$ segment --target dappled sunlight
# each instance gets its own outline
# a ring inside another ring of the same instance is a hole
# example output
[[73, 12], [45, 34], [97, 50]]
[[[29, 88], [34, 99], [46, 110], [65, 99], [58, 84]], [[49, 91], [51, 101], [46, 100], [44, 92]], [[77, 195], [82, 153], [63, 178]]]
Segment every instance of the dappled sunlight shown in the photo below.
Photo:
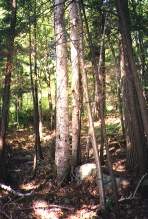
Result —
[[59, 219], [63, 214], [62, 209], [61, 211], [60, 207], [54, 206], [56, 207], [50, 207], [50, 206], [46, 201], [42, 200], [36, 200], [38, 201], [33, 201], [33, 204], [32, 204], [34, 212], [34, 217], [37, 219]]
[[82, 205], [82, 207], [80, 209], [76, 210], [77, 211], [73, 214], [68, 215], [65, 219], [88, 219], [95, 218], [97, 217], [97, 213], [96, 213], [95, 209], [97, 209], [98, 205], [95, 206], [90, 204], [91, 205]]
[[53, 140], [55, 137], [55, 131], [51, 133], [50, 134], [48, 130], [48, 133], [44, 132], [46, 133], [43, 133], [42, 139], [45, 143], [46, 142]]
[[121, 159], [123, 160], [116, 161], [113, 165], [113, 170], [117, 171], [118, 172], [125, 172], [126, 171], [125, 160], [126, 159]]
[[110, 116], [111, 117], [107, 117], [106, 120], [106, 124], [119, 124], [120, 122], [120, 117], [116, 117]]
[[32, 190], [38, 188], [38, 185], [34, 182], [36, 181], [31, 181], [33, 182], [29, 182], [24, 184], [24, 183], [19, 186], [19, 188], [24, 190], [27, 191]]

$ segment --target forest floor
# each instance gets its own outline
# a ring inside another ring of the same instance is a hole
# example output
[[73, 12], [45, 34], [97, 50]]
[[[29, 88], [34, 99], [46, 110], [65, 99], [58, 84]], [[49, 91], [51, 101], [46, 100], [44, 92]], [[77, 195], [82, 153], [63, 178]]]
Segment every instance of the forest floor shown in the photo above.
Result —
[[[38, 166], [36, 177], [33, 179], [31, 178], [32, 174], [33, 157], [34, 151], [33, 147], [34, 137], [32, 129], [21, 129], [17, 131], [10, 131], [8, 138], [8, 143], [10, 146], [8, 151], [9, 157], [8, 167], [9, 175], [9, 182], [12, 188], [23, 193], [27, 193], [33, 191], [29, 196], [19, 197], [9, 192], [2, 189], [0, 191], [0, 218], [8, 219], [85, 219], [104, 218], [99, 213], [99, 193], [95, 181], [95, 177], [81, 183], [78, 183], [74, 180], [69, 181], [67, 184], [63, 185], [58, 184], [55, 178], [55, 170], [53, 161], [54, 159], [54, 140], [55, 136], [54, 132], [50, 132], [44, 128], [42, 150], [43, 150], [44, 160], [41, 160]], [[128, 178], [130, 186], [124, 190], [120, 191], [120, 198], [122, 196], [126, 197], [133, 193], [138, 181], [134, 181], [135, 177], [125, 169], [125, 144], [120, 136], [111, 136], [109, 139], [109, 143], [113, 159], [113, 168], [119, 176]], [[119, 219], [144, 219], [148, 218], [148, 213], [146, 204], [148, 203], [140, 197], [137, 192], [135, 198], [132, 200], [128, 200], [120, 201], [120, 215]], [[81, 145], [83, 154], [82, 159], [82, 163], [92, 162], [93, 158], [92, 149], [90, 149], [90, 156], [88, 161], [85, 155], [86, 136], [83, 132], [83, 139]], [[109, 213], [106, 219], [110, 219], [115, 218], [113, 205], [109, 201], [108, 204]]]

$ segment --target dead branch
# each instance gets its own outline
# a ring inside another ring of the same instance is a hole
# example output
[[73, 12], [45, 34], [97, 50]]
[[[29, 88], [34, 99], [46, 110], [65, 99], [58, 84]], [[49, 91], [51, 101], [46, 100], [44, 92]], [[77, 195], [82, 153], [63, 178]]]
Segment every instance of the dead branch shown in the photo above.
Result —
[[139, 180], [133, 193], [132, 195], [132, 193], [127, 197], [123, 198], [122, 196], [118, 201], [119, 202], [130, 200], [136, 199], [136, 197], [135, 197], [138, 190], [145, 177], [148, 175], [148, 173], [146, 173], [143, 175], [142, 176]]
[[16, 191], [9, 186], [8, 186], [4, 184], [0, 183], [0, 188], [16, 196], [23, 197], [29, 196], [33, 194], [34, 190], [28, 193], [23, 193]]
[[50, 204], [52, 205], [45, 206], [31, 207], [27, 208], [15, 209], [18, 211], [22, 210], [21, 211], [36, 209], [45, 209], [56, 208], [63, 209], [71, 211], [74, 211], [74, 208], [66, 206], [57, 205], [55, 204]]

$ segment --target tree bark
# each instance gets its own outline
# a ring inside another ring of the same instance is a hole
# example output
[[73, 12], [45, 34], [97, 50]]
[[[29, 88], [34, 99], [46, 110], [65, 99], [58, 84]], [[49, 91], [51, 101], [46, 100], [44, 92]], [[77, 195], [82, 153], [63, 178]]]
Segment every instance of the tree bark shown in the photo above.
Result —
[[9, 33], [8, 38], [9, 36], [8, 43], [8, 52], [6, 65], [5, 70], [5, 75], [3, 92], [2, 103], [2, 116], [1, 120], [0, 139], [0, 180], [5, 180], [6, 173], [5, 164], [5, 149], [6, 147], [5, 142], [6, 134], [8, 123], [9, 104], [10, 102], [10, 93], [11, 77], [13, 70], [13, 64], [14, 46], [15, 33], [16, 25], [16, 20], [17, 6], [17, 2], [16, 0], [12, 0], [10, 1], [11, 5], [11, 16]]
[[34, 156], [33, 171], [33, 175], [34, 177], [36, 173], [37, 163], [38, 154], [41, 159], [43, 159], [43, 157], [40, 143], [40, 139], [39, 122], [40, 122], [39, 117], [39, 112], [38, 95], [37, 73], [36, 52], [36, 25], [35, 23], [34, 32], [35, 43], [34, 48], [35, 53], [34, 62], [34, 75], [33, 72], [32, 53], [32, 45], [31, 22], [29, 17], [29, 43], [30, 51], [29, 55], [30, 71], [31, 87], [33, 100], [34, 116], [34, 122], [35, 140], [35, 152]]
[[121, 44], [120, 53], [120, 62], [122, 79], [123, 93], [123, 105], [125, 121], [125, 133], [127, 149], [127, 164], [129, 168], [129, 169], [133, 170], [133, 169], [139, 174], [141, 174], [145, 172], [145, 165], [146, 161], [145, 152], [145, 141], [144, 130], [142, 122], [141, 114], [139, 104], [137, 101], [137, 97], [134, 85], [134, 83], [129, 73], [130, 69], [127, 58], [126, 54], [125, 54], [122, 46]]
[[68, 175], [70, 168], [70, 156], [69, 135], [69, 129], [68, 108], [68, 95], [67, 74], [67, 53], [66, 42], [64, 26], [64, 0], [55, 0], [54, 3], [55, 3], [54, 10], [55, 31], [56, 39], [56, 141], [55, 162], [57, 170], [57, 177], [59, 181], [66, 177]]
[[[121, 83], [121, 70], [120, 65], [119, 61], [120, 63], [120, 57], [119, 59], [116, 57], [114, 48], [110, 39], [110, 36], [108, 36], [108, 40], [112, 55], [114, 60], [116, 75], [117, 90], [118, 104], [119, 111], [120, 115], [120, 119], [121, 123], [122, 131], [123, 136], [125, 136], [124, 118], [123, 111], [122, 95], [121, 86], [122, 88]], [[120, 43], [122, 42], [119, 42], [119, 46], [120, 48]]]
[[[80, 14], [81, 24], [81, 28], [82, 34], [81, 32], [80, 47], [80, 68], [82, 72], [82, 83], [84, 95], [85, 101], [86, 99], [88, 115], [89, 123], [89, 133], [92, 139], [92, 144], [94, 153], [95, 163], [96, 161], [97, 175], [97, 184], [99, 189], [100, 195], [100, 204], [102, 209], [105, 209], [105, 200], [103, 183], [103, 179], [101, 165], [99, 156], [97, 143], [94, 126], [94, 122], [93, 120], [91, 108], [90, 101], [88, 93], [88, 85], [87, 78], [84, 61], [84, 55], [83, 50], [84, 52], [83, 39], [83, 26], [81, 16]], [[81, 0], [81, 6], [84, 13], [83, 3]]]
[[71, 41], [71, 53], [72, 73], [72, 88], [71, 86], [72, 92], [72, 168], [75, 168], [78, 164], [78, 152], [80, 145], [79, 139], [80, 133], [80, 75], [79, 70], [80, 72], [79, 61], [79, 57], [80, 53], [79, 46], [79, 23], [78, 12], [77, 1], [73, 1], [70, 5], [69, 7], [70, 15], [70, 19], [71, 35], [70, 33]]
[[128, 72], [133, 81], [137, 95], [138, 100], [140, 108], [143, 126], [144, 126], [144, 130], [148, 143], [148, 116], [146, 104], [143, 94], [142, 90], [137, 73], [135, 64], [133, 56], [132, 46], [132, 42], [130, 33], [128, 25], [130, 20], [129, 19], [128, 4], [128, 0], [123, 1], [119, 0], [116, 0], [117, 14], [118, 12], [119, 20], [119, 25], [122, 38], [122, 42], [123, 48], [125, 55], [127, 58], [127, 62], [130, 69]]

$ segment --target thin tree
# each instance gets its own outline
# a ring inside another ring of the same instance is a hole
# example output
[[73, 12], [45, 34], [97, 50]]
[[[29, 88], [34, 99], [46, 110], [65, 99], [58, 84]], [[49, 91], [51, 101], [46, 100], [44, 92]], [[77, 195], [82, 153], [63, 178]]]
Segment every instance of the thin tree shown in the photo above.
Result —
[[[91, 137], [92, 141], [92, 143], [94, 154], [96, 164], [97, 172], [97, 184], [99, 189], [100, 195], [100, 204], [102, 209], [105, 209], [105, 200], [103, 182], [103, 178], [101, 166], [98, 150], [96, 137], [95, 133], [94, 124], [91, 107], [88, 91], [88, 84], [86, 72], [85, 67], [84, 58], [84, 54], [83, 37], [83, 25], [81, 15], [81, 10], [79, 10], [80, 16], [79, 14], [80, 18], [81, 33], [80, 42], [80, 66], [82, 78], [82, 83], [84, 95], [85, 100], [87, 104], [87, 108], [89, 124], [90, 128], [89, 129], [89, 133]], [[81, 8], [82, 5], [79, 7]]]
[[[117, 58], [115, 54], [115, 50], [113, 46], [109, 35], [108, 34], [108, 39], [109, 47], [110, 47], [114, 62], [115, 66], [116, 77], [117, 89], [118, 105], [120, 116], [121, 125], [122, 129], [123, 136], [125, 136], [124, 118], [123, 111], [122, 97], [122, 93], [121, 88], [122, 88], [121, 81], [121, 73], [120, 58]], [[122, 42], [119, 42], [119, 46], [120, 48], [120, 43]], [[121, 64], [122, 66], [122, 63]]]
[[[119, 214], [118, 197], [117, 192], [116, 183], [114, 175], [112, 168], [112, 164], [111, 159], [109, 152], [109, 149], [106, 134], [105, 125], [105, 121], [103, 104], [101, 84], [99, 76], [100, 71], [102, 62], [102, 56], [100, 56], [99, 60], [99, 64], [97, 65], [95, 58], [95, 54], [93, 45], [92, 38], [90, 33], [86, 15], [84, 5], [82, 0], [81, 1], [81, 6], [83, 14], [88, 37], [88, 41], [91, 52], [92, 64], [94, 74], [96, 78], [96, 84], [98, 100], [98, 111], [101, 122], [101, 133], [103, 138], [103, 142], [101, 143], [105, 144], [101, 146], [105, 147], [105, 149], [107, 153], [108, 163], [109, 171], [111, 176], [112, 182], [113, 191], [116, 207], [116, 213], [117, 219]], [[98, 169], [98, 174], [101, 174], [100, 177], [100, 179], [102, 174], [101, 170], [101, 164], [99, 154], [98, 156], [98, 160], [95, 161], [98, 162], [99, 162]], [[101, 183], [100, 181], [99, 183], [99, 187], [100, 189], [102, 185], [102, 188], [103, 190], [103, 178]], [[101, 203], [102, 205], [103, 195], [102, 190], [101, 191], [101, 198], [100, 196]], [[95, 152], [96, 153], [98, 153], [98, 149], [96, 144], [96, 151], [94, 151], [94, 156], [96, 156]], [[95, 141], [95, 139], [93, 135], [92, 141], [92, 145], [93, 145]], [[90, 130], [92, 133], [92, 124]], [[85, 81], [85, 78], [82, 80]], [[94, 149], [95, 149], [95, 145], [94, 144]], [[101, 51], [103, 48], [102, 46]], [[89, 114], [90, 116], [90, 111]], [[102, 54], [102, 51], [101, 52]], [[85, 93], [86, 95], [86, 92]]]
[[17, 6], [17, 2], [16, 0], [12, 0], [10, 1], [11, 11], [10, 24], [8, 38], [7, 40], [8, 44], [8, 52], [6, 64], [5, 69], [5, 75], [3, 92], [2, 103], [2, 114], [0, 132], [0, 180], [5, 180], [6, 173], [5, 164], [5, 151], [6, 147], [5, 142], [6, 134], [8, 123], [9, 104], [10, 102], [10, 93], [11, 77], [13, 70], [14, 66], [13, 65], [14, 47], [15, 34], [16, 28], [16, 20]]
[[39, 116], [39, 112], [38, 95], [38, 90], [37, 71], [36, 48], [36, 22], [35, 20], [34, 33], [34, 38], [35, 43], [34, 48], [35, 55], [34, 56], [34, 73], [33, 75], [33, 70], [32, 53], [32, 47], [33, 49], [32, 40], [32, 32], [30, 16], [29, 14], [29, 43], [30, 51], [29, 55], [30, 71], [31, 87], [33, 100], [34, 116], [34, 122], [35, 140], [35, 152], [34, 156], [33, 171], [33, 175], [34, 177], [36, 173], [37, 163], [38, 153], [39, 155], [39, 157], [43, 159], [43, 157], [41, 147], [39, 125], [39, 120], [40, 122]]
[[70, 22], [71, 32], [70, 36], [71, 44], [71, 53], [72, 73], [72, 88], [71, 86], [72, 92], [72, 165], [73, 169], [77, 164], [78, 166], [78, 153], [80, 144], [79, 139], [80, 141], [79, 135], [80, 137], [80, 75], [79, 70], [80, 72], [79, 59], [80, 52], [79, 47], [79, 24], [78, 11], [77, 2], [76, 0], [72, 2], [69, 7], [70, 15]]

